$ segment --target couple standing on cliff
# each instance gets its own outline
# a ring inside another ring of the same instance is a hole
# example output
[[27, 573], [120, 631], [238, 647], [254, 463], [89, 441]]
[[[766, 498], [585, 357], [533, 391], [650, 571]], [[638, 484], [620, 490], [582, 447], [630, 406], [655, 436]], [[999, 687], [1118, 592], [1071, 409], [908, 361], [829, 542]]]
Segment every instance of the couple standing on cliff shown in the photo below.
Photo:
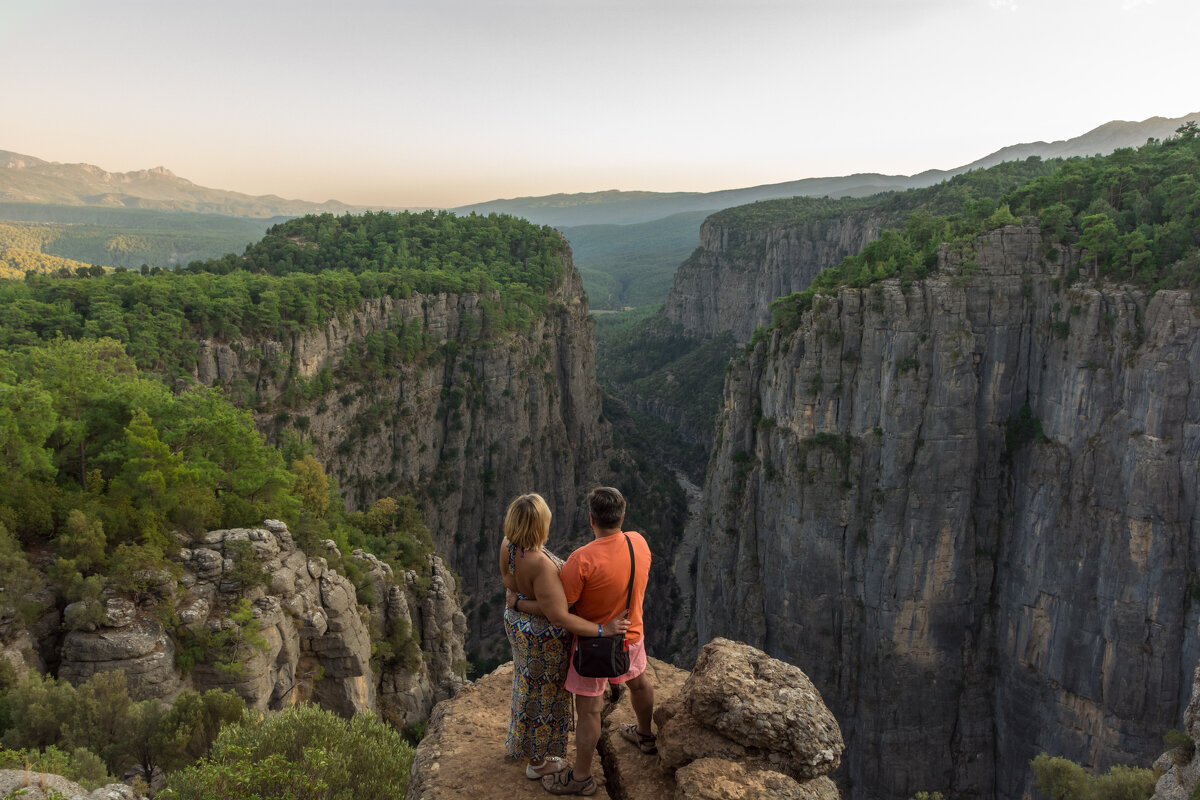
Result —
[[[594, 540], [576, 550], [565, 562], [545, 549], [552, 514], [542, 497], [532, 493], [514, 499], [507, 511], [499, 557], [500, 573], [507, 589], [505, 628], [513, 650], [514, 671], [510, 722], [505, 747], [510, 757], [527, 759], [526, 777], [539, 780], [549, 793], [563, 795], [594, 795], [598, 789], [590, 768], [600, 736], [603, 695], [608, 683], [628, 685], [637, 723], [619, 726], [618, 733], [648, 755], [658, 752], [651, 725], [654, 700], [653, 687], [645, 675], [646, 659], [642, 620], [643, 597], [648, 581], [651, 553], [640, 533], [622, 531], [626, 501], [616, 488], [599, 487], [586, 497]], [[612, 679], [579, 676], [571, 657], [579, 638], [624, 633], [629, 653], [629, 671]], [[575, 765], [564, 763], [571, 720], [572, 694], [578, 714]]]

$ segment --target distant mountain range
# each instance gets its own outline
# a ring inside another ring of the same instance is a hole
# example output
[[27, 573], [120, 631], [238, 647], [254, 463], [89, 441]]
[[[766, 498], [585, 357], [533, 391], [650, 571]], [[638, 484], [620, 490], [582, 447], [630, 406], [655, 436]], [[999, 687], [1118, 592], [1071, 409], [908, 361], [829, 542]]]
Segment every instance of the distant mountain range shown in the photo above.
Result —
[[[124, 173], [111, 173], [90, 164], [65, 164], [0, 150], [0, 204], [7, 203], [118, 208], [161, 211], [178, 211], [255, 218], [287, 217], [326, 212], [340, 213], [355, 210], [352, 206], [332, 200], [321, 203], [285, 199], [274, 195], [256, 196], [199, 186], [161, 167]], [[0, 217], [5, 216], [0, 205]]]
[[[911, 176], [864, 173], [838, 177], [809, 178], [774, 184], [703, 193], [693, 192], [605, 191], [495, 200], [454, 208], [455, 213], [508, 213], [553, 226], [642, 223], [686, 212], [712, 211], [765, 199], [796, 196], [865, 196], [883, 191], [929, 186], [965, 171], [1037, 155], [1045, 158], [1106, 153], [1118, 147], [1142, 145], [1147, 138], [1165, 138], [1186, 121], [1200, 119], [1199, 112], [1174, 119], [1155, 117], [1139, 122], [1112, 121], [1071, 140], [1027, 143], [1006, 147], [967, 165], [948, 170], [930, 170]], [[319, 202], [286, 199], [273, 195], [256, 196], [199, 186], [162, 167], [116, 174], [93, 165], [52, 162], [0, 149], [0, 218], [5, 217], [2, 204], [27, 204], [192, 212], [261, 219], [327, 212], [340, 213], [368, 210], [334, 200]]]
[[1139, 122], [1111, 121], [1075, 138], [1047, 143], [1042, 141], [1008, 146], [971, 163], [949, 170], [930, 170], [910, 176], [863, 173], [840, 177], [810, 178], [782, 183], [704, 193], [627, 191], [616, 190], [496, 200], [454, 208], [455, 213], [508, 213], [558, 227], [584, 225], [641, 223], [685, 212], [714, 211], [761, 200], [798, 196], [867, 196], [880, 192], [930, 186], [963, 172], [1036, 155], [1047, 158], [1106, 154], [1117, 148], [1140, 146], [1149, 138], [1162, 139], [1171, 136], [1185, 121], [1200, 120], [1200, 111], [1173, 119], [1155, 117]]
[[[0, 236], [0, 265], [18, 273], [43, 256], [114, 266], [173, 266], [238, 251], [258, 239], [269, 225], [288, 217], [327, 212], [339, 214], [369, 210], [332, 200], [321, 203], [285, 199], [274, 195], [256, 196], [199, 186], [162, 167], [116, 174], [88, 164], [64, 164], [0, 150], [0, 219], [55, 228]], [[665, 299], [675, 268], [696, 246], [700, 224], [710, 212], [761, 200], [798, 196], [866, 196], [880, 192], [930, 186], [962, 172], [1035, 156], [1045, 157], [1088, 156], [1171, 136], [1183, 122], [1200, 119], [1199, 112], [1173, 119], [1155, 117], [1139, 122], [1112, 121], [1071, 140], [1012, 145], [956, 169], [927, 171], [910, 176], [871, 173], [818, 178], [711, 192], [606, 191], [504, 199], [453, 208], [456, 213], [507, 213], [559, 228], [570, 241], [593, 308], [609, 309], [657, 303]], [[40, 242], [35, 251], [16, 244], [16, 240]]]

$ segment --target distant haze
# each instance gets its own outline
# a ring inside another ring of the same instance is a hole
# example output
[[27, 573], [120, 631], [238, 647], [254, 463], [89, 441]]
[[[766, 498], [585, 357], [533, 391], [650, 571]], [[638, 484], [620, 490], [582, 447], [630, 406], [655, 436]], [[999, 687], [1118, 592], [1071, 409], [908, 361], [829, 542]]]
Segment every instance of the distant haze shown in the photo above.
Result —
[[1014, 142], [1067, 139], [1109, 121], [1181, 116], [1200, 107], [1194, 87], [1194, 33], [1200, 26], [1200, 4], [1192, 0], [669, 0], [453, 0], [162, 3], [151, 0], [0, 0], [0, 73], [5, 75], [0, 149], [125, 172], [163, 165], [203, 186], [308, 200], [395, 207], [456, 206], [498, 198], [603, 190], [706, 191], [860, 172], [907, 174], [965, 164]]

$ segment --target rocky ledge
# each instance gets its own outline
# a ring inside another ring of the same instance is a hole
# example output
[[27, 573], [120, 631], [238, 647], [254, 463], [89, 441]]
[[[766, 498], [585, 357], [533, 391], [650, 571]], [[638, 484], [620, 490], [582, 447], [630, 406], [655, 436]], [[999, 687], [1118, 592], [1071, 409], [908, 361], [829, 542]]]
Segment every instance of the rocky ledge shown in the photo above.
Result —
[[[616, 733], [618, 724], [635, 721], [625, 693], [607, 695], [599, 752], [604, 774], [595, 776], [610, 800], [752, 800], [756, 799], [837, 800], [841, 794], [827, 775], [839, 765], [843, 746], [839, 727], [805, 673], [747, 645], [717, 638], [704, 647], [691, 674], [651, 657], [647, 673], [655, 686], [658, 757], [645, 756]], [[504, 756], [512, 673], [510, 662], [436, 707], [426, 734], [416, 752], [408, 796], [410, 800], [483, 800], [493, 798], [546, 798], [538, 782], [527, 780], [520, 763]]]

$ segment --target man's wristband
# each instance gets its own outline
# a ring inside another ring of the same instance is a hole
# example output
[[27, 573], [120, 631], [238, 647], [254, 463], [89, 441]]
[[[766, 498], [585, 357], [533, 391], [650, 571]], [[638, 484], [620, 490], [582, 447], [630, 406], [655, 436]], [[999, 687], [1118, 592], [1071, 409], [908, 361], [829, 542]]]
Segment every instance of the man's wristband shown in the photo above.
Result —
[[598, 630], [597, 634], [598, 638], [603, 636], [602, 629], [602, 624], [598, 624]]

